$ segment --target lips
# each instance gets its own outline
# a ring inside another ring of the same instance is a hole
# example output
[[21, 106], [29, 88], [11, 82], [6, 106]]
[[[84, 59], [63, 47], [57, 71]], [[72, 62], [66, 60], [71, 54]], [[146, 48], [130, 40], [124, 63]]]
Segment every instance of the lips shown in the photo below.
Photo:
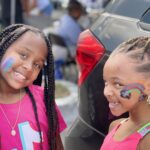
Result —
[[109, 102], [109, 108], [113, 109], [114, 108], [115, 108], [121, 104], [117, 102]]
[[26, 77], [20, 73], [18, 72], [14, 72], [15, 78], [17, 80], [21, 82], [27, 79], [26, 78]]

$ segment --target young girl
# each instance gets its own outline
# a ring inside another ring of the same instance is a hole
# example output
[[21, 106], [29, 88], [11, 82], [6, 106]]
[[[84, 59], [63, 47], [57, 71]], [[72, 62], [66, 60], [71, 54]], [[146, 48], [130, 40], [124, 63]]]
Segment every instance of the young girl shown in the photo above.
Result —
[[126, 112], [129, 112], [129, 117], [125, 119], [120, 119], [112, 122], [109, 129], [109, 133], [106, 137], [100, 150], [150, 150], [150, 141], [149, 143], [150, 136], [150, 78], [150, 37], [139, 37], [128, 41], [122, 44], [114, 50], [105, 64], [104, 69], [103, 75], [105, 83], [104, 93], [109, 103], [109, 107], [113, 115], [118, 116]]
[[[51, 44], [45, 35], [37, 29], [33, 27], [21, 24], [14, 24], [4, 29], [0, 34], [0, 123], [0, 149], [3, 150], [40, 150], [63, 150], [59, 133], [66, 127], [66, 125], [55, 103], [55, 99], [54, 94], [55, 90], [54, 79], [54, 68], [52, 52], [51, 48]], [[37, 77], [42, 68], [43, 69], [44, 75], [44, 89], [38, 86], [32, 85], [33, 82]]]

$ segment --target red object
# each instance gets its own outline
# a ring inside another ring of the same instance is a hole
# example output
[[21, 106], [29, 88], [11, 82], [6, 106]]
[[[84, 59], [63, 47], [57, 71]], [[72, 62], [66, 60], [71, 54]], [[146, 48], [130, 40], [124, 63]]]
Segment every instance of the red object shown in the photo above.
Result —
[[92, 70], [102, 57], [103, 56], [105, 52], [105, 48], [103, 46], [93, 35], [90, 31], [90, 30], [87, 29], [80, 34], [77, 46], [77, 52], [76, 59], [79, 69], [79, 76], [78, 85], [80, 86], [84, 81]]

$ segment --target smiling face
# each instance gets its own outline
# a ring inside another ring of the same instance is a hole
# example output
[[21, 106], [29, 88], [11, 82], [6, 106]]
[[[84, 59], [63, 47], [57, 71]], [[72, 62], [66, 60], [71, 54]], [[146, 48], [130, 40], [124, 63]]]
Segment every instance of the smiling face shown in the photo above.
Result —
[[140, 87], [135, 87], [136, 84], [139, 85], [143, 86], [145, 88], [143, 92], [145, 92], [145, 94], [148, 94], [146, 90], [148, 85], [147, 83], [148, 83], [145, 77], [142, 73], [137, 72], [136, 69], [135, 69], [138, 64], [133, 59], [129, 58], [127, 54], [123, 53], [119, 53], [110, 57], [106, 63], [104, 67], [103, 77], [105, 82], [104, 94], [106, 97], [109, 103], [109, 107], [113, 115], [118, 116], [128, 111], [130, 111], [137, 107], [137, 105], [140, 105], [139, 99], [141, 95], [140, 94], [137, 90], [132, 90], [132, 92], [130, 91], [131, 96], [129, 99], [127, 98], [122, 97], [120, 92], [125, 86], [130, 85], [134, 85], [134, 89], [138, 89]]
[[19, 89], [23, 87], [25, 87], [33, 83], [33, 82], [37, 77], [40, 71], [43, 66], [48, 52], [47, 53], [47, 48], [46, 44], [44, 40], [41, 36], [40, 34], [29, 31], [23, 35], [7, 49], [2, 59], [0, 67], [0, 75], [1, 79], [0, 82], [5, 84], [5, 83], [10, 87], [15, 89]]

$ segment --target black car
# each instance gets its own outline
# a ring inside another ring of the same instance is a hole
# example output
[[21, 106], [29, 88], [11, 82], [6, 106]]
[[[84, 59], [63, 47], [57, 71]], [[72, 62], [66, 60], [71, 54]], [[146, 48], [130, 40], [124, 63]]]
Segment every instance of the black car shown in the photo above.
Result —
[[65, 150], [99, 150], [105, 136], [107, 134], [109, 125], [112, 120], [117, 119], [110, 113], [107, 101], [103, 94], [104, 85], [103, 80], [103, 66], [109, 55], [120, 43], [134, 37], [143, 36], [150, 36], [150, 0], [112, 0], [110, 2], [102, 13], [100, 13], [98, 18], [93, 24], [90, 29], [84, 30], [80, 35], [77, 46], [77, 53], [76, 58], [79, 69], [79, 77], [78, 81], [79, 95], [79, 115], [69, 130], [65, 139]]

